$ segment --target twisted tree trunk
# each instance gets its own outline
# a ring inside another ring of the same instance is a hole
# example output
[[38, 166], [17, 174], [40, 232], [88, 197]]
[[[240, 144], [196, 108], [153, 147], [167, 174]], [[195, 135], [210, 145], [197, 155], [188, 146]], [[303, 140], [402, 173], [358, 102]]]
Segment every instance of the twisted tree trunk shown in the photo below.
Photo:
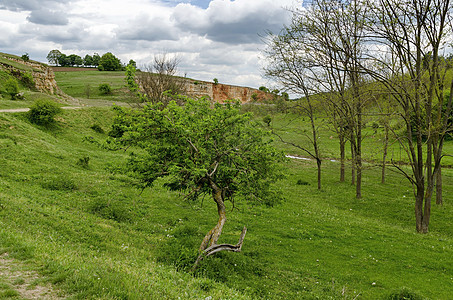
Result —
[[199, 251], [199, 255], [197, 259], [192, 268], [192, 272], [196, 269], [198, 265], [204, 258], [221, 251], [227, 251], [240, 252], [242, 248], [243, 241], [245, 237], [247, 230], [246, 226], [243, 229], [239, 240], [236, 245], [226, 244], [216, 244], [222, 232], [222, 230], [226, 220], [226, 208], [224, 202], [222, 189], [217, 186], [211, 179], [210, 184], [212, 190], [212, 194], [213, 198], [217, 205], [217, 207], [219, 218], [218, 222], [215, 227], [208, 232], [204, 238], [200, 246]]

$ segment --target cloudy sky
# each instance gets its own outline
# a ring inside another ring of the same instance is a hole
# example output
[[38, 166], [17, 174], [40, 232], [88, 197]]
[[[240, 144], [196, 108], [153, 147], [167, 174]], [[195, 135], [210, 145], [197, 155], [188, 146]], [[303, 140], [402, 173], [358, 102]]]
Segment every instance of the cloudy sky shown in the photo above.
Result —
[[126, 63], [131, 59], [135, 60], [140, 67], [149, 63], [155, 54], [164, 53], [177, 54], [181, 59], [179, 73], [195, 79], [210, 81], [216, 78], [222, 83], [256, 87], [270, 84], [262, 76], [260, 52], [263, 48], [262, 36], [268, 30], [276, 33], [290, 20], [290, 14], [285, 8], [302, 6], [302, 0], [95, 0], [0, 0], [0, 52], [21, 55], [28, 52], [31, 59], [47, 63], [46, 57], [50, 50], [57, 49], [66, 54], [77, 54], [83, 57], [87, 54], [111, 52]]

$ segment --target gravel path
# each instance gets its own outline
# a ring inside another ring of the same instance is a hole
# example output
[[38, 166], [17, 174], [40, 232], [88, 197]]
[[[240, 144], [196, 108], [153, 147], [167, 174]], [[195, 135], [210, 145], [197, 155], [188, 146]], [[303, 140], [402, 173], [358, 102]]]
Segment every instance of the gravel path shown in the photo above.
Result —
[[[0, 113], [10, 113], [21, 112], [25, 112], [29, 111], [29, 108], [18, 108], [14, 109], [0, 109]], [[65, 107], [60, 107], [63, 109], [68, 109], [66, 110], [73, 109], [80, 109], [83, 107], [75, 106], [67, 106]]]

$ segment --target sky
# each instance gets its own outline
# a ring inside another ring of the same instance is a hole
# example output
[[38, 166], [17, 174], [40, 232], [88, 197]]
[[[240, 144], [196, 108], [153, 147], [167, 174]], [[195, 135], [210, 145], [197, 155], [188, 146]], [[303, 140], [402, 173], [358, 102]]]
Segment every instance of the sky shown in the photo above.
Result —
[[285, 24], [289, 24], [291, 15], [287, 8], [301, 7], [303, 0], [95, 0], [0, 0], [0, 52], [18, 55], [28, 53], [32, 60], [48, 63], [46, 57], [49, 51], [56, 49], [67, 55], [76, 54], [82, 57], [88, 54], [111, 52], [125, 63], [132, 59], [137, 62], [139, 68], [151, 63], [154, 56], [164, 53], [178, 56], [180, 60], [178, 75], [200, 80], [211, 81], [216, 77], [220, 83], [252, 87], [267, 86], [272, 88], [272, 83], [263, 77], [262, 67], [265, 62], [261, 55], [264, 45], [263, 38], [268, 30], [277, 34]]

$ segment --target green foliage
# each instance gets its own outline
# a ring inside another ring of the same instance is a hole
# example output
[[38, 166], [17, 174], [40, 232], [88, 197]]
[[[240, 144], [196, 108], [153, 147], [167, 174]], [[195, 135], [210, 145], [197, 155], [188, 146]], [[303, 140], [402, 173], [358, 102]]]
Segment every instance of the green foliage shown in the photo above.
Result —
[[33, 123], [46, 126], [51, 125], [55, 123], [55, 118], [58, 114], [62, 113], [62, 110], [58, 104], [50, 100], [45, 99], [41, 99], [34, 102], [27, 114], [29, 120]]
[[81, 167], [87, 169], [89, 168], [89, 164], [90, 158], [89, 156], [85, 156], [83, 157], [78, 159], [77, 163], [76, 164]]
[[111, 94], [112, 90], [110, 85], [105, 83], [101, 84], [100, 84], [98, 88], [100, 92], [102, 95], [106, 95]]
[[263, 117], [263, 122], [269, 127], [272, 120], [271, 116], [269, 115], [267, 115]]
[[253, 93], [251, 96], [251, 100], [254, 102], [256, 102], [258, 99], [258, 94], [257, 93]]
[[19, 92], [19, 85], [16, 79], [14, 78], [10, 78], [6, 81], [5, 85], [5, 89], [6, 93], [10, 96], [12, 100], [14, 100]]
[[106, 52], [100, 59], [98, 69], [101, 71], [118, 71], [123, 69], [120, 59], [115, 56], [110, 52]]
[[91, 126], [89, 127], [93, 130], [98, 133], [103, 134], [105, 133], [104, 129], [98, 124], [96, 123]]
[[240, 113], [240, 105], [236, 103], [216, 104], [211, 109], [212, 103], [207, 99], [194, 100], [189, 98], [183, 108], [172, 101], [164, 110], [161, 104], [147, 105], [141, 110], [129, 110], [118, 107], [114, 108], [117, 113], [110, 136], [117, 138], [110, 139], [111, 145], [124, 146], [137, 146], [147, 151], [143, 153], [132, 152], [127, 167], [140, 179], [145, 187], [150, 186], [160, 177], [169, 177], [169, 182], [165, 185], [171, 190], [180, 190], [188, 193], [189, 199], [195, 199], [204, 194], [210, 194], [213, 182], [225, 191], [225, 198], [232, 198], [236, 193], [250, 200], [261, 201], [271, 206], [280, 197], [272, 192], [271, 185], [279, 176], [275, 162], [283, 160], [283, 154], [271, 146], [271, 141], [267, 133], [263, 131], [250, 120], [250, 115]]
[[213, 81], [216, 86], [218, 83], [218, 79], [216, 78], [214, 78]]
[[21, 80], [22, 84], [28, 88], [34, 88], [35, 84], [34, 85], [34, 80], [32, 74], [29, 72], [25, 72], [21, 74]]
[[28, 53], [26, 53], [21, 56], [21, 57], [23, 61], [27, 62], [31, 59], [30, 58]]

